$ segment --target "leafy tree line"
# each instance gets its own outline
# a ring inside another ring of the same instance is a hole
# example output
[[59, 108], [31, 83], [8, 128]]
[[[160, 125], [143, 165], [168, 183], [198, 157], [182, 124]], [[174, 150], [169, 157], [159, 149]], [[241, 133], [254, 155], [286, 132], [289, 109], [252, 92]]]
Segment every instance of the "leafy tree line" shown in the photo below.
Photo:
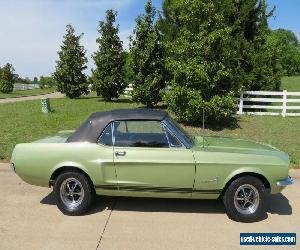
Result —
[[39, 88], [51, 87], [55, 87], [56, 85], [56, 84], [52, 76], [40, 76], [40, 78], [36, 77], [33, 78], [33, 80], [28, 77], [23, 78], [18, 75], [19, 74], [14, 74], [14, 81], [15, 83], [28, 84], [37, 84], [41, 87]]
[[98, 47], [97, 51], [92, 55], [95, 65], [90, 77], [85, 76], [85, 72], [87, 60], [84, 47], [80, 44], [80, 40], [83, 34], [76, 36], [74, 27], [68, 25], [59, 53], [58, 51], [59, 58], [56, 64], [56, 69], [53, 75], [55, 81], [58, 85], [58, 90], [71, 98], [75, 98], [87, 93], [89, 85], [96, 91], [97, 95], [102, 97], [107, 101], [117, 98], [121, 95], [128, 84], [132, 82], [134, 90], [132, 94], [134, 101], [139, 102], [148, 106], [153, 106], [163, 99], [159, 92], [166, 86], [165, 78], [166, 74], [162, 44], [161, 45], [162, 37], [157, 21], [158, 13], [152, 5], [151, 1], [148, 1], [145, 7], [145, 14], [140, 16], [136, 20], [136, 27], [134, 30], [134, 36], [130, 40], [130, 52], [124, 51], [119, 35], [119, 26], [115, 24], [117, 12], [112, 10], [106, 10], [106, 20], [99, 22], [98, 32], [99, 36], [96, 40]]
[[[136, 102], [151, 107], [162, 101], [166, 103], [171, 111], [183, 122], [197, 125], [202, 119], [202, 110], [206, 109], [206, 120], [222, 121], [231, 117], [235, 110], [236, 103], [235, 99], [242, 90], [279, 90], [282, 74], [290, 75], [299, 73], [299, 44], [297, 38], [290, 32], [282, 30], [272, 31], [268, 25], [268, 19], [273, 15], [274, 9], [268, 13], [266, 0], [223, 0], [219, 1], [209, 0], [164, 0], [161, 14], [156, 10], [148, 0], [145, 6], [145, 12], [136, 18], [136, 25], [130, 40], [129, 51], [124, 51], [119, 35], [119, 26], [115, 24], [117, 12], [108, 9], [105, 21], [99, 22], [97, 43], [98, 48], [92, 57], [96, 65], [89, 78], [85, 74], [87, 60], [84, 47], [80, 43], [81, 35], [76, 35], [73, 27], [69, 24], [60, 50], [55, 72], [53, 75], [59, 90], [72, 98], [77, 97], [88, 92], [88, 86], [91, 85], [98, 95], [109, 101], [119, 97], [130, 82], [133, 86], [132, 99]], [[166, 86], [172, 86], [171, 91], [166, 91]]]
[[15, 79], [15, 83], [30, 84], [32, 83], [32, 80], [28, 77], [22, 78], [24, 77], [22, 77], [17, 74], [15, 74], [15, 78], [13, 79]]
[[52, 76], [41, 76], [39, 80], [36, 76], [32, 81], [29, 77], [23, 78], [21, 77], [17, 74], [16, 74], [12, 64], [8, 63], [1, 68], [0, 66], [0, 92], [3, 93], [12, 93], [14, 88], [14, 84], [16, 83], [29, 84], [39, 84], [40, 88], [49, 87], [54, 87], [56, 84]]
[[40, 76], [40, 78], [37, 82], [38, 85], [39, 83], [39, 87], [43, 89], [43, 88], [48, 87], [55, 87], [57, 85], [53, 77], [51, 76]]
[[272, 31], [268, 37], [268, 42], [270, 46], [274, 48], [279, 58], [278, 62], [281, 68], [283, 75], [287, 76], [300, 75], [300, 44], [296, 35], [291, 31], [283, 29], [279, 29]]

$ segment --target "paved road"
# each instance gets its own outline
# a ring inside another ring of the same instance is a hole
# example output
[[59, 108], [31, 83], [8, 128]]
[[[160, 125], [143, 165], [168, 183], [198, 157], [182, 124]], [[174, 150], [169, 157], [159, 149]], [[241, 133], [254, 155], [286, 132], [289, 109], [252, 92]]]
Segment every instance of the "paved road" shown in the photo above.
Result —
[[33, 100], [44, 98], [61, 98], [65, 96], [59, 92], [55, 92], [53, 93], [43, 95], [29, 96], [24, 97], [12, 98], [0, 99], [0, 104], [3, 103], [8, 103], [24, 101]]
[[[77, 217], [63, 216], [54, 204], [54, 200], [50, 189], [31, 186], [24, 183], [8, 168], [7, 164], [0, 164], [0, 195], [1, 199], [0, 212], [0, 249], [86, 249], [193, 249], [246, 249], [239, 245], [239, 232], [296, 232], [299, 238], [300, 222], [300, 171], [291, 171], [291, 175], [296, 179], [296, 184], [284, 191], [282, 195], [271, 196], [268, 202], [268, 218], [260, 222], [248, 224], [234, 222], [228, 219], [221, 204], [216, 201], [178, 200], [131, 198], [98, 198], [91, 211], [88, 215]], [[272, 247], [261, 247], [257, 249], [272, 249]]]

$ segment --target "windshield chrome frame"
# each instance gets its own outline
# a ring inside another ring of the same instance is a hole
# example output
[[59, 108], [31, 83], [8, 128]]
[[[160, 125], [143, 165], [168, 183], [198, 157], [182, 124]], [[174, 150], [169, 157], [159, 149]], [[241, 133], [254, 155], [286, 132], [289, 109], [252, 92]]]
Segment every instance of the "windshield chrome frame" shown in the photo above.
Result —
[[164, 125], [186, 148], [189, 149], [193, 147], [192, 139], [189, 138], [185, 135], [178, 131], [175, 124], [172, 123], [172, 119], [171, 121], [168, 116], [164, 118], [162, 122]]

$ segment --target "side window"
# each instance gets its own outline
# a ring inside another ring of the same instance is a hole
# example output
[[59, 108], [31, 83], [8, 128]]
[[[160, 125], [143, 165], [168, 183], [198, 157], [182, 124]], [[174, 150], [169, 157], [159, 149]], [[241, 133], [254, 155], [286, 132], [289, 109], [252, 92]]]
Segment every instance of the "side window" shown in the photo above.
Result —
[[112, 146], [113, 145], [112, 140], [112, 123], [108, 125], [103, 131], [101, 135], [98, 140], [98, 143], [101, 144], [108, 146]]
[[168, 140], [161, 122], [157, 121], [115, 121], [114, 124], [114, 128], [115, 146], [126, 147], [149, 147], [162, 148], [169, 147]]
[[182, 143], [171, 133], [170, 133], [168, 129], [165, 129], [166, 131], [167, 136], [169, 141], [170, 147], [182, 147]]

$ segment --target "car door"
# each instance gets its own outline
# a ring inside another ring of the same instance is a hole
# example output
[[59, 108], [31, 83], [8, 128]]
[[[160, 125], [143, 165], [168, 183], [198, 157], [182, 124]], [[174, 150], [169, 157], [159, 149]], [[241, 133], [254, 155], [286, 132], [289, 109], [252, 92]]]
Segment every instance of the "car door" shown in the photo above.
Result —
[[164, 127], [160, 121], [144, 121], [138, 120], [136, 121], [118, 121], [114, 122], [113, 135], [114, 133], [114, 161], [116, 168], [117, 178], [119, 189], [123, 195], [134, 196], [165, 197], [191, 197], [195, 174], [195, 163], [191, 149], [186, 149], [174, 135]]
[[113, 195], [118, 192], [118, 188], [116, 174], [116, 168], [113, 160], [114, 156], [113, 143], [112, 128], [113, 126], [111, 122], [103, 131], [100, 136], [96, 144], [98, 157], [94, 162], [100, 167], [92, 169], [98, 173], [94, 175], [96, 176], [95, 181], [94, 186], [95, 184], [96, 193], [102, 195]]

